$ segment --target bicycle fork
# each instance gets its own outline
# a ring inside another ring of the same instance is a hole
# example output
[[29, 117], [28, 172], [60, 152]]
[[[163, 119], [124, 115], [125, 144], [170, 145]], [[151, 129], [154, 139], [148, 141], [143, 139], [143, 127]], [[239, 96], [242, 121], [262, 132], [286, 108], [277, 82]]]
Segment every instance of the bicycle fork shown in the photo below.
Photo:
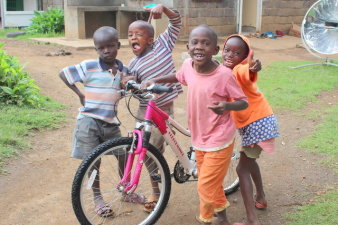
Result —
[[[127, 160], [122, 179], [121, 180], [118, 184], [117, 189], [118, 187], [118, 190], [122, 191], [127, 194], [130, 194], [135, 191], [138, 185], [147, 150], [151, 132], [149, 131], [145, 131], [142, 135], [142, 131], [138, 129], [134, 129], [132, 135], [133, 133], [133, 140], [129, 150]], [[139, 155], [137, 161], [137, 162], [133, 176], [131, 178], [131, 171], [133, 166], [134, 160], [135, 155]], [[135, 147], [136, 144], [136, 149]]]

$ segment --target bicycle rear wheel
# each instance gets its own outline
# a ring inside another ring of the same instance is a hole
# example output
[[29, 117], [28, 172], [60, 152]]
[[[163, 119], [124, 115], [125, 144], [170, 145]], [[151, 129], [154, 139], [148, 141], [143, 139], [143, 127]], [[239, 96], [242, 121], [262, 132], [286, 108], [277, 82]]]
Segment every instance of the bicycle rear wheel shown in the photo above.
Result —
[[239, 179], [236, 170], [240, 157], [239, 148], [240, 150], [241, 139], [239, 135], [240, 134], [236, 134], [234, 147], [233, 150], [233, 154], [231, 158], [231, 162], [229, 166], [228, 170], [223, 182], [224, 191], [225, 195], [229, 195], [237, 191], [239, 187]]
[[[170, 196], [171, 186], [170, 172], [167, 164], [161, 153], [154, 147], [150, 144], [147, 154], [147, 160], [152, 160], [154, 165], [155, 171], [148, 171], [147, 167], [143, 165], [141, 174], [138, 186], [134, 192], [140, 195], [149, 196], [152, 194], [152, 188], [150, 174], [157, 173], [156, 179], [158, 179], [160, 192], [159, 199], [153, 211], [150, 213], [145, 212], [143, 204], [133, 203], [126, 201], [126, 197], [117, 187], [123, 173], [121, 163], [126, 162], [127, 153], [132, 143], [132, 138], [120, 138], [110, 140], [96, 147], [90, 155], [82, 162], [77, 171], [73, 182], [72, 191], [72, 200], [73, 208], [79, 222], [83, 225], [109, 224], [120, 225], [131, 224], [129, 225], [138, 224], [147, 225], [154, 224], [159, 219], [167, 204]], [[93, 183], [99, 181], [101, 195], [104, 202], [112, 211], [114, 215], [107, 217], [99, 216], [95, 209], [93, 190], [95, 192], [100, 191], [93, 188]]]

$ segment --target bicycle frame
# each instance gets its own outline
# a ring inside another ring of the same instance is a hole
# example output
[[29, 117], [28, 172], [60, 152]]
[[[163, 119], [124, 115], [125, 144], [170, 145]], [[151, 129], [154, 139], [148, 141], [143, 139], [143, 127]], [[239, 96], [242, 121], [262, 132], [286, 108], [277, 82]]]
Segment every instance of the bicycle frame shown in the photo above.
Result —
[[[188, 157], [187, 152], [182, 150], [182, 148], [177, 141], [173, 132], [169, 125], [170, 124], [183, 134], [190, 137], [190, 131], [185, 128], [163, 111], [157, 107], [155, 101], [149, 101], [147, 107], [143, 122], [138, 122], [135, 129], [133, 131], [133, 140], [132, 145], [128, 154], [127, 161], [123, 176], [118, 186], [119, 190], [120, 190], [128, 194], [135, 191], [137, 187], [141, 173], [142, 168], [146, 154], [149, 142], [151, 131], [155, 125], [159, 130], [163, 137], [188, 173], [197, 176], [196, 165], [195, 160]], [[134, 160], [134, 155], [139, 154], [133, 177], [131, 178], [131, 171]], [[134, 151], [134, 148], [137, 139], [137, 145]]]

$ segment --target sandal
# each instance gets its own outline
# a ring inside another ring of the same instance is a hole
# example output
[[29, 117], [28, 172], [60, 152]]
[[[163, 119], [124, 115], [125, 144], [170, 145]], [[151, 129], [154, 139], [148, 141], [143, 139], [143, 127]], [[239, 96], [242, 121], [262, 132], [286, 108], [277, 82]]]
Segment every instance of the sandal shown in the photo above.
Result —
[[144, 211], [149, 213], [153, 211], [158, 201], [156, 200], [152, 201], [148, 201], [144, 203]]
[[145, 196], [144, 195], [133, 192], [134, 193], [128, 194], [123, 194], [122, 198], [121, 199], [122, 201], [136, 204], [144, 204], [146, 200]]
[[254, 203], [256, 208], [260, 210], [263, 210], [267, 208], [267, 202], [263, 203], [258, 202], [256, 199], [256, 194], [254, 197]]
[[267, 208], [267, 203], [260, 203], [255, 200], [255, 207], [258, 209], [263, 210]]
[[95, 210], [96, 214], [100, 216], [101, 217], [110, 217], [114, 216], [114, 213], [108, 204], [104, 203], [100, 204], [99, 204], [95, 206]]

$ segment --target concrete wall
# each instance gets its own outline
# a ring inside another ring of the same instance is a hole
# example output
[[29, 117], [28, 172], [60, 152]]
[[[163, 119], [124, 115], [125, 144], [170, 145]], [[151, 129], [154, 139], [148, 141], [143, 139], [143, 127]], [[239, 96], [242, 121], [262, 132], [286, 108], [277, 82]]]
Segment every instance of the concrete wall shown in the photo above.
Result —
[[[167, 6], [178, 10], [182, 17], [183, 28], [180, 33], [180, 38], [186, 38], [193, 28], [201, 24], [206, 24], [210, 26], [217, 32], [219, 36], [223, 36], [237, 32], [237, 24], [238, 0], [143, 0], [64, 0], [44, 0], [44, 3], [52, 3], [57, 6], [58, 1], [64, 1], [65, 9], [66, 37], [86, 38], [92, 31], [86, 32], [84, 27], [94, 27], [98, 25], [93, 24], [84, 26], [85, 22], [90, 23], [90, 19], [85, 19], [85, 11], [111, 11], [110, 16], [114, 12], [116, 12], [115, 22], [121, 38], [126, 38], [128, 26], [131, 22], [145, 16], [142, 6], [154, 3], [162, 3]], [[292, 23], [300, 24], [307, 10], [317, 0], [263, 0], [261, 22], [261, 27], [256, 29], [262, 32], [280, 30], [287, 32], [290, 28]], [[256, 13], [258, 0], [243, 0], [253, 4], [249, 7], [249, 11], [243, 11], [242, 26], [256, 26], [256, 22], [249, 18], [255, 16], [251, 13]], [[153, 24], [159, 33], [165, 28], [165, 21], [159, 21]], [[96, 7], [90, 7], [95, 3]]]
[[68, 0], [67, 3], [67, 5], [72, 6], [120, 6], [123, 1], [124, 3], [124, 0]]
[[175, 8], [179, 10], [182, 16], [183, 28], [180, 34], [181, 37], [187, 37], [192, 29], [197, 26], [201, 24], [206, 24], [210, 26], [221, 36], [231, 33], [235, 33], [236, 31], [237, 2], [237, 0], [211, 0], [207, 1], [203, 0], [195, 1], [197, 0], [174, 0]]
[[43, 10], [45, 11], [49, 8], [50, 8], [54, 7], [63, 9], [64, 7], [64, 0], [43, 0]]
[[262, 23], [261, 28], [262, 32], [270, 31], [274, 33], [276, 29], [283, 30], [284, 32], [288, 32], [292, 24], [293, 23], [297, 24], [301, 24], [306, 12], [316, 0], [265, 0], [263, 2]]
[[137, 7], [142, 7], [149, 4], [155, 4], [153, 3], [160, 4], [160, 3], [167, 6], [168, 7], [173, 8], [174, 6], [174, 0], [125, 0], [124, 3], [126, 6]]

